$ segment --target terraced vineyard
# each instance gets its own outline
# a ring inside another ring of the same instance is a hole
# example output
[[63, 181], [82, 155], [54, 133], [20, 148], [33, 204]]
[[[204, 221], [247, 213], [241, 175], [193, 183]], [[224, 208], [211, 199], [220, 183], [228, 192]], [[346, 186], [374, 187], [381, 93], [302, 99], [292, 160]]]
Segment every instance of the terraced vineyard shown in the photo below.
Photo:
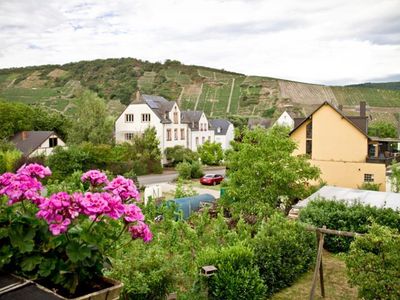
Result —
[[147, 62], [131, 58], [122, 58], [71, 63], [66, 65], [46, 66], [0, 70], [0, 98], [10, 101], [18, 101], [30, 104], [43, 105], [68, 114], [73, 114], [79, 104], [76, 100], [85, 89], [90, 89], [106, 100], [110, 111], [116, 115], [120, 113], [128, 103], [134, 99], [136, 91], [164, 96], [168, 99], [178, 101], [182, 109], [203, 110], [211, 117], [226, 117], [230, 115], [238, 115], [250, 117], [269, 116], [276, 117], [285, 109], [291, 109], [299, 114], [306, 114], [324, 101], [345, 105], [347, 111], [352, 112], [361, 100], [367, 101], [371, 115], [377, 119], [395, 120], [394, 115], [400, 107], [400, 83], [369, 84], [344, 87], [327, 86], [303, 83], [258, 76], [251, 76], [198, 66], [187, 66], [175, 61], [167, 60], [164, 64]]

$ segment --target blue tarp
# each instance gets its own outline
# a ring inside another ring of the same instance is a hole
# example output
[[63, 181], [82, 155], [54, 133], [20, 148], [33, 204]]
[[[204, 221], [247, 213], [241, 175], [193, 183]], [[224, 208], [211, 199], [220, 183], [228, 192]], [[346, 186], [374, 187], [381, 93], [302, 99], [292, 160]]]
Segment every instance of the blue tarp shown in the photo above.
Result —
[[200, 195], [193, 196], [191, 197], [179, 198], [171, 200], [168, 201], [168, 205], [170, 203], [174, 203], [176, 206], [181, 218], [185, 220], [189, 218], [192, 213], [199, 210], [201, 206], [201, 203], [212, 203], [216, 201], [215, 197], [209, 194], [202, 194]]

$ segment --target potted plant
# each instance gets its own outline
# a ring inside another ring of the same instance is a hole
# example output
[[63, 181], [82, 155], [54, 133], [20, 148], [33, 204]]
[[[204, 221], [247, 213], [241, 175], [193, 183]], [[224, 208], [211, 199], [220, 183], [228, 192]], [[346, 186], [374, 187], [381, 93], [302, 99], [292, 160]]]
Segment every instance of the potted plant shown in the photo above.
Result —
[[[105, 174], [97, 170], [92, 170], [83, 174], [81, 180], [87, 187], [86, 191], [70, 193], [59, 192], [44, 197], [42, 179], [52, 174], [49, 168], [36, 164], [30, 164], [21, 167], [16, 173], [5, 173], [0, 176], [0, 269], [30, 279], [67, 298], [81, 297], [82, 295], [94, 293], [99, 294], [98, 290], [105, 289], [109, 295], [114, 282], [102, 279], [103, 270], [110, 265], [108, 257], [113, 250], [121, 246], [121, 237], [129, 234], [131, 239], [141, 239], [145, 242], [150, 242], [152, 235], [140, 209], [135, 203], [139, 198], [139, 194], [132, 180], [119, 176], [110, 181]], [[122, 284], [117, 285], [116, 289], [121, 289]]]

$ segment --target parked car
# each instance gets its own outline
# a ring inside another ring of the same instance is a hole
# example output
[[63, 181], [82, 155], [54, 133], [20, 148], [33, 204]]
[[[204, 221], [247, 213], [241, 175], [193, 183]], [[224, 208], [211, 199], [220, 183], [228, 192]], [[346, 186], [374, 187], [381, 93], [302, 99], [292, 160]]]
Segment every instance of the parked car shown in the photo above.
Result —
[[221, 183], [221, 182], [224, 178], [222, 175], [218, 174], [207, 174], [200, 178], [200, 183], [204, 185], [215, 185]]

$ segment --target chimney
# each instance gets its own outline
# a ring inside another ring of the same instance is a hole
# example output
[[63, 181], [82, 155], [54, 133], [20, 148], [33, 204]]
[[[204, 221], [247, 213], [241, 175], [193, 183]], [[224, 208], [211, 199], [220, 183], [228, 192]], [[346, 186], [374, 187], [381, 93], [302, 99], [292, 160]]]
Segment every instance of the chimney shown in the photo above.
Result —
[[343, 109], [343, 105], [341, 104], [340, 103], [338, 108], [341, 112]]
[[21, 135], [22, 140], [26, 140], [28, 135], [27, 131], [23, 131], [22, 130]]
[[139, 101], [140, 95], [139, 89], [136, 93], [136, 99], [134, 100]]
[[366, 103], [365, 101], [361, 101], [360, 104], [360, 117], [366, 117]]

